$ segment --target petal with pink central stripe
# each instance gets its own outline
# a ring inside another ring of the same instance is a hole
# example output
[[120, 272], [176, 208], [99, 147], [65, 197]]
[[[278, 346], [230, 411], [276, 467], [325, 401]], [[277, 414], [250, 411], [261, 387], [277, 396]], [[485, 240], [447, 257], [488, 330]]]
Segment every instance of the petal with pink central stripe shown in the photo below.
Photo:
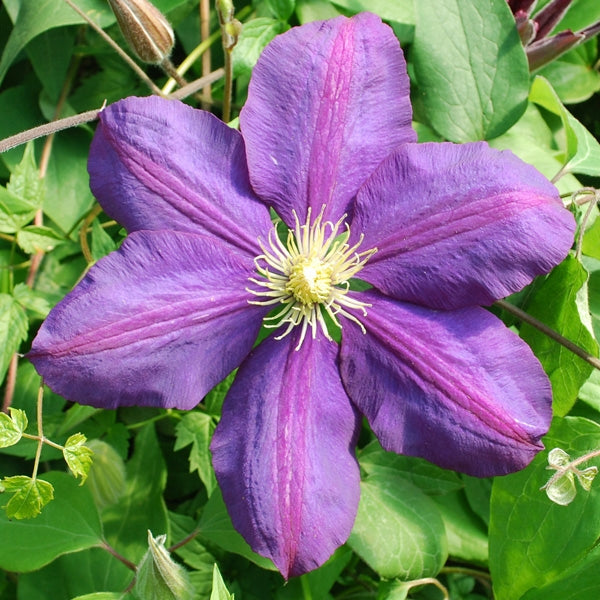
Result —
[[264, 237], [271, 226], [268, 210], [255, 196], [249, 184], [243, 141], [240, 134], [209, 113], [195, 109], [178, 101], [149, 97], [125, 99], [107, 107], [100, 114], [100, 123], [91, 146], [88, 164], [91, 189], [106, 212], [131, 232], [139, 230], [161, 230], [168, 229], [215, 236], [235, 248], [254, 256], [260, 252], [255, 240], [260, 236]]
[[536, 276], [547, 272], [564, 259], [572, 245], [575, 226], [573, 216], [563, 207], [556, 188], [534, 168], [507, 151], [500, 152], [483, 143], [457, 145], [448, 143], [406, 144], [383, 163], [359, 193], [351, 226], [353, 236], [365, 235], [361, 248], [378, 248], [359, 275], [384, 293], [398, 299], [436, 308], [452, 309], [477, 304], [487, 305], [521, 289]]
[[354, 452], [360, 421], [341, 384], [337, 366], [337, 345], [327, 340], [307, 338], [299, 350], [295, 351], [298, 341], [296, 333], [279, 340], [269, 338], [261, 343], [241, 366], [224, 404], [222, 418], [212, 440], [213, 463], [233, 524], [256, 552], [272, 559], [285, 578], [302, 574], [319, 566], [347, 539], [355, 518], [359, 495], [359, 472]]
[[384, 448], [398, 453], [423, 457], [443, 467], [479, 476], [503, 475], [524, 468], [543, 447], [539, 439], [548, 431], [551, 418], [551, 389], [547, 376], [528, 346], [493, 315], [480, 307], [466, 308], [453, 311], [438, 311], [386, 299], [377, 293], [367, 292], [361, 299], [371, 303], [367, 316], [361, 318], [366, 330], [366, 335], [353, 322], [344, 322], [342, 331], [341, 366], [342, 380], [351, 399], [367, 419]]
[[301, 222], [305, 222], [307, 207], [312, 207], [314, 217], [326, 203], [325, 219], [336, 221], [346, 212], [359, 187], [387, 155], [400, 144], [417, 140], [411, 125], [412, 111], [409, 96], [409, 81], [402, 52], [393, 31], [373, 14], [363, 13], [349, 19], [343, 17], [323, 22], [308, 23], [275, 38], [265, 49], [254, 70], [246, 104], [240, 115], [241, 128], [246, 144], [250, 177], [254, 188], [290, 226], [295, 222], [291, 211], [296, 210]]
[[28, 357], [49, 386], [67, 399], [104, 408], [137, 405], [189, 409], [198, 404], [206, 393], [240, 363], [250, 350], [256, 338], [265, 309], [247, 304], [252, 297], [244, 288], [253, 269], [252, 260], [245, 261], [227, 245], [216, 240], [184, 233], [147, 231], [131, 234], [118, 250], [98, 262], [75, 289], [52, 311], [40, 329]]

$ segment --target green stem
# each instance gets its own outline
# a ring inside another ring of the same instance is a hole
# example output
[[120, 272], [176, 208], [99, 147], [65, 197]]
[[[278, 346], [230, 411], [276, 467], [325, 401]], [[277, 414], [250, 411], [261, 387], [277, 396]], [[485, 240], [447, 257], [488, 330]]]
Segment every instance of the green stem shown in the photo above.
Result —
[[11, 136], [0, 141], [0, 153], [4, 152], [32, 140], [72, 127], [93, 121], [97, 119], [102, 108], [89, 111], [76, 115], [56, 120]]
[[88, 265], [94, 261], [87, 239], [87, 232], [95, 218], [102, 212], [102, 208], [99, 204], [95, 204], [85, 218], [80, 228], [79, 235], [81, 250]]
[[28, 439], [35, 440], [44, 444], [44, 443], [61, 451], [61, 453], [64, 449], [64, 446], [58, 444], [42, 436], [24, 433], [22, 433], [22, 437]]
[[127, 425], [127, 429], [131, 430], [143, 427], [146, 425], [156, 422], [169, 417], [181, 420], [182, 417], [176, 412], [171, 409], [167, 409], [164, 413], [157, 415], [156, 416], [134, 424]]
[[189, 535], [184, 538], [179, 542], [173, 545], [168, 548], [168, 552], [171, 553], [181, 547], [185, 545], [194, 539], [199, 535], [200, 531], [199, 529], [194, 529]]
[[38, 442], [34, 462], [34, 466], [32, 476], [32, 480], [35, 481], [37, 476], [43, 443], [44, 443], [42, 418], [43, 408], [43, 395], [44, 391], [43, 389], [44, 383], [41, 379], [37, 397], [37, 420]]
[[304, 576], [303, 575], [300, 579], [302, 592], [303, 600], [313, 600], [312, 592], [310, 586], [308, 579]]
[[443, 600], [450, 600], [449, 593], [445, 586], [440, 583], [437, 579], [430, 577], [414, 580], [405, 583], [409, 589], [410, 589], [424, 585], [432, 585], [438, 588], [443, 594]]
[[224, 49], [224, 64], [225, 76], [223, 96], [222, 118], [225, 123], [228, 123], [231, 119], [231, 109], [233, 85], [233, 73], [232, 52], [232, 48], [230, 49]]
[[[197, 60], [215, 43], [221, 38], [221, 32], [217, 30], [195, 47], [192, 51], [182, 62], [177, 69], [178, 75], [184, 76]], [[163, 87], [161, 91], [163, 95], [170, 94], [177, 85], [176, 79], [170, 78]], [[253, 10], [251, 6], [245, 6], [238, 14], [238, 19], [245, 19]], [[209, 75], [207, 75], [201, 78], [202, 80]], [[208, 85], [208, 81], [205, 85]]]
[[101, 544], [101, 547], [108, 552], [114, 557], [121, 562], [128, 568], [134, 572], [136, 572], [136, 565], [121, 555], [111, 546], [107, 542], [103, 540]]

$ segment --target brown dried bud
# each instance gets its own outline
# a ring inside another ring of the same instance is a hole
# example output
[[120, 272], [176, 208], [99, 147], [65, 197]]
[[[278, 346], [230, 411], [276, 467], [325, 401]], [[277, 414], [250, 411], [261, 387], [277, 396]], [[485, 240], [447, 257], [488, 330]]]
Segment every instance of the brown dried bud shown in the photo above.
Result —
[[149, 63], [159, 63], [169, 56], [174, 44], [174, 36], [172, 28], [164, 15], [152, 4], [147, 0], [108, 0], [115, 15], [120, 28], [128, 44], [142, 61]]

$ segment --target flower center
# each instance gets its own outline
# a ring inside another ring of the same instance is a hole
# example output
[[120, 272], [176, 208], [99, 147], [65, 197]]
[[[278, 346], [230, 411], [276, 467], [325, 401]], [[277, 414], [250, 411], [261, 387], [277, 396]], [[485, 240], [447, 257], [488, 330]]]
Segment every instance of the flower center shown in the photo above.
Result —
[[294, 296], [297, 301], [307, 305], [326, 301], [331, 293], [333, 268], [330, 264], [324, 263], [316, 256], [305, 256], [301, 255], [293, 262], [286, 287], [286, 291]]
[[254, 259], [259, 277], [249, 278], [259, 289], [248, 288], [249, 293], [262, 298], [248, 302], [260, 305], [282, 305], [281, 309], [264, 318], [264, 327], [275, 328], [287, 324], [286, 330], [275, 339], [285, 338], [296, 326], [301, 326], [300, 340], [296, 349], [300, 348], [309, 327], [314, 338], [319, 327], [327, 339], [332, 339], [329, 333], [325, 315], [328, 315], [334, 325], [341, 329], [338, 314], [355, 321], [364, 332], [364, 326], [351, 311], [360, 311], [364, 316], [369, 305], [355, 298], [348, 281], [359, 272], [372, 254], [376, 252], [376, 248], [361, 252], [357, 251], [363, 239], [362, 235], [355, 245], [349, 246], [350, 231], [347, 225], [342, 229], [346, 214], [335, 224], [329, 221], [323, 222], [324, 205], [318, 217], [311, 223], [311, 211], [309, 207], [306, 223], [301, 225], [294, 211], [295, 227], [288, 231], [285, 243], [278, 236], [277, 223], [268, 235], [268, 245], [258, 240], [263, 253]]

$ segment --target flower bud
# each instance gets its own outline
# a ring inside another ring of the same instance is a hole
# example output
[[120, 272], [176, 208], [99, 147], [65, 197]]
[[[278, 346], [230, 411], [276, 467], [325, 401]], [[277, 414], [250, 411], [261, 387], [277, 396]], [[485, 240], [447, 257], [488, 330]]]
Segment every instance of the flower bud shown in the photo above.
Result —
[[115, 15], [122, 33], [130, 47], [142, 61], [149, 63], [161, 63], [170, 53], [174, 44], [174, 36], [172, 28], [164, 15], [152, 4], [147, 0], [108, 0]]
[[172, 559], [164, 545], [166, 540], [166, 535], [160, 535], [154, 538], [148, 530], [148, 550], [142, 559], [137, 569], [135, 591], [139, 597], [148, 600], [191, 600], [195, 594], [191, 585], [186, 571]]
[[529, 64], [530, 72], [540, 68], [575, 46], [584, 40], [584, 36], [580, 33], [573, 33], [570, 29], [559, 33], [549, 38], [545, 38], [526, 47], [526, 52]]

